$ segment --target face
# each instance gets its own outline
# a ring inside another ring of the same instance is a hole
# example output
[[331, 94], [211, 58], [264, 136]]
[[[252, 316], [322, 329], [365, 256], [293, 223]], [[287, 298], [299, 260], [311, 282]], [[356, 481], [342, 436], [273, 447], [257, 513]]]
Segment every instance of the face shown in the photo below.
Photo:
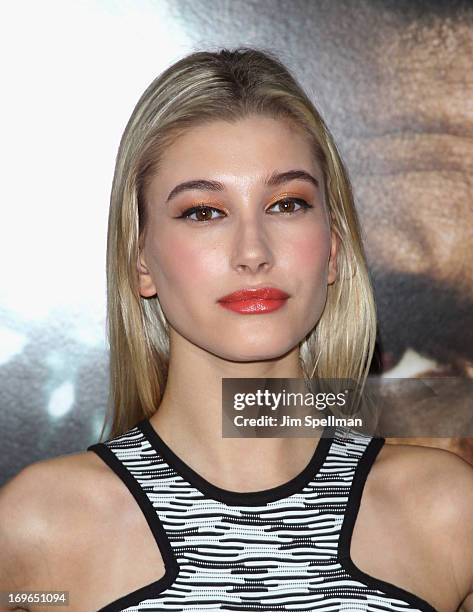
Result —
[[[336, 238], [331, 231], [324, 195], [323, 176], [306, 137], [299, 129], [283, 121], [253, 115], [234, 123], [217, 121], [189, 129], [168, 148], [146, 194], [148, 218], [144, 243], [138, 262], [141, 296], [148, 297], [156, 294], [170, 326], [170, 346], [177, 336], [223, 359], [241, 361], [267, 360], [278, 357], [295, 348], [319, 321], [326, 300], [328, 285], [336, 280]], [[257, 313], [236, 311], [223, 307], [219, 299], [239, 289], [273, 287], [285, 292], [289, 297], [278, 302], [265, 302], [279, 308], [261, 312], [261, 302], [256, 304]], [[295, 170], [301, 173], [269, 181], [269, 177]], [[190, 181], [202, 181], [196, 185], [175, 187]], [[201, 182], [210, 181], [220, 184], [212, 186]], [[195, 206], [206, 206], [196, 211]]]

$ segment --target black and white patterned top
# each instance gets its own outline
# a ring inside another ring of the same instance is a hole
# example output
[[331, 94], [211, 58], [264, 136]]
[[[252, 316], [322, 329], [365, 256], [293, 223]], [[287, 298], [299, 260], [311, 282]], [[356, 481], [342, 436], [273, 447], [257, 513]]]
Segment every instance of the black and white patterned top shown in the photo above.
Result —
[[385, 440], [333, 426], [326, 426], [308, 465], [294, 478], [278, 487], [256, 492], [232, 492], [211, 484], [177, 456], [158, 434], [147, 418], [129, 431], [105, 442], [88, 446], [122, 479], [142, 511], [163, 557], [166, 572], [162, 578], [130, 593], [103, 607], [99, 612], [190, 611], [200, 612], [213, 610], [278, 612], [337, 611], [371, 612], [417, 610], [436, 612], [434, 608], [421, 598], [399, 587], [371, 576], [357, 568], [350, 556], [350, 544], [365, 482], [372, 465]]

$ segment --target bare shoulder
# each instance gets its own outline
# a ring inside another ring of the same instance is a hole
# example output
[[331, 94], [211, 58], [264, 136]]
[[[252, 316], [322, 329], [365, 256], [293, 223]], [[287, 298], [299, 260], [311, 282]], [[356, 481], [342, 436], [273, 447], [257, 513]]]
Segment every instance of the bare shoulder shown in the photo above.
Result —
[[[66, 513], [78, 511], [82, 516], [86, 510], [101, 508], [101, 501], [115, 483], [115, 479], [110, 477], [111, 471], [95, 453], [86, 451], [39, 461], [26, 466], [0, 489], [0, 508], [3, 512], [2, 516], [5, 520], [16, 521], [27, 518], [30, 525], [39, 531]], [[94, 495], [88, 494], [92, 480], [94, 484]], [[15, 513], [10, 512], [15, 508]]]
[[384, 498], [386, 506], [395, 508], [406, 517], [410, 517], [413, 532], [425, 537], [425, 548], [430, 547], [438, 560], [442, 559], [450, 567], [460, 590], [468, 593], [473, 591], [473, 466], [457, 455], [447, 450], [423, 446], [406, 444], [390, 444], [386, 441], [373, 468], [372, 489]]
[[468, 511], [473, 518], [473, 466], [457, 455], [447, 450], [443, 449], [417, 445], [403, 444], [390, 444], [388, 440], [380, 452], [379, 461], [375, 463], [379, 478], [388, 478], [390, 482], [394, 481], [401, 490], [407, 494], [406, 502], [411, 503], [424, 501], [435, 502], [432, 512], [432, 518], [440, 520], [448, 520], [454, 517], [459, 518], [463, 516], [466, 520]]
[[108, 525], [106, 514], [110, 506], [105, 502], [114, 496], [123, 494], [122, 488], [102, 460], [93, 452], [86, 451], [31, 463], [23, 469], [0, 489], [0, 548], [3, 552], [0, 561], [1, 588], [31, 589], [37, 587], [54, 589], [58, 570], [67, 559], [67, 567], [71, 567], [71, 560], [80, 559], [94, 535], [95, 525]]

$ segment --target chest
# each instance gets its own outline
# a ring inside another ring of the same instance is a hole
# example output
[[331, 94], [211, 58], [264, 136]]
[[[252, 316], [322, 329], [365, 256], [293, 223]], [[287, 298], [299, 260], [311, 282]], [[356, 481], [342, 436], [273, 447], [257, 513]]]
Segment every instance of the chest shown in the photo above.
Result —
[[[249, 512], [244, 520], [232, 520], [231, 514], [217, 519], [211, 505], [206, 510], [200, 506], [196, 522], [184, 520], [190, 531], [200, 529], [200, 535], [194, 540], [196, 532], [185, 542], [179, 529], [172, 534], [172, 522], [167, 522], [166, 531], [172, 544], [177, 544], [179, 566], [184, 570], [178, 592], [180, 588], [189, 596], [205, 585], [212, 585], [213, 591], [244, 593], [249, 597], [259, 597], [257, 588], [280, 585], [273, 591], [294, 596], [293, 607], [309, 584], [317, 585], [329, 577], [326, 570], [336, 564], [335, 536], [342, 526], [328, 507], [324, 515], [317, 512], [297, 512], [296, 508], [274, 509], [263, 518], [259, 512]], [[132, 497], [124, 495], [117, 501], [119, 510], [100, 530], [95, 523], [89, 532], [96, 534], [84, 551], [71, 552], [71, 564], [58, 571], [62, 578], [55, 588], [69, 590], [71, 612], [103, 609], [113, 601], [120, 605], [109, 610], [125, 609], [134, 600], [121, 598], [132, 595], [163, 592], [168, 571], [165, 558], [166, 550], [161, 550], [145, 516]], [[379, 503], [367, 490], [361, 501], [349, 542], [344, 542], [351, 560], [361, 573], [379, 581], [385, 581], [423, 598], [441, 612], [454, 611], [458, 604], [450, 586], [451, 582], [441, 563], [432, 565], [431, 558], [440, 559], [431, 540], [431, 534], [422, 531], [414, 516], [409, 522], [396, 510], [384, 508], [381, 514]], [[235, 578], [241, 585], [239, 590], [226, 588]], [[310, 610], [308, 600], [299, 602], [301, 609]], [[201, 585], [196, 582], [195, 575], [200, 572]], [[362, 584], [369, 583], [362, 575]], [[175, 525], [180, 522], [176, 512]], [[146, 591], [153, 584], [155, 590]], [[341, 576], [335, 570], [333, 576]]]

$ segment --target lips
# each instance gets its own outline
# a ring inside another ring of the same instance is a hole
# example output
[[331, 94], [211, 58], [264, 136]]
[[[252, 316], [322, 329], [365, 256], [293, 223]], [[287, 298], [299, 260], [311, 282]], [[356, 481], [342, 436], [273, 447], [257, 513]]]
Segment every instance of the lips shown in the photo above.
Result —
[[285, 292], [279, 289], [271, 287], [266, 287], [262, 288], [248, 288], [239, 290], [223, 297], [218, 300], [219, 304], [224, 308], [235, 313], [244, 315], [257, 314], [266, 314], [283, 308], [287, 302], [287, 300], [290, 296]]
[[277, 288], [267, 287], [262, 288], [252, 288], [242, 289], [234, 292], [219, 299], [218, 302], [227, 303], [252, 300], [283, 300], [289, 298], [289, 295], [285, 292]]

